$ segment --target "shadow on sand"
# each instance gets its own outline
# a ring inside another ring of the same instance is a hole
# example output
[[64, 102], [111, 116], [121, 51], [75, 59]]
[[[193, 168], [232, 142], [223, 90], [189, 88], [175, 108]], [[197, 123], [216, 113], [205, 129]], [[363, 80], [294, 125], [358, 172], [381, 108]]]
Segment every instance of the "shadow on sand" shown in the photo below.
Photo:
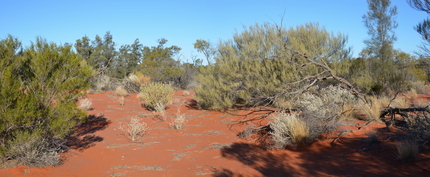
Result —
[[98, 131], [103, 130], [108, 127], [108, 126], [111, 122], [104, 117], [92, 115], [90, 115], [87, 120], [87, 121], [75, 127], [73, 134], [67, 137], [66, 138], [65, 145], [71, 149], [75, 149], [79, 151], [81, 151], [89, 148], [95, 145], [96, 142], [100, 142], [104, 139], [102, 137], [94, 135], [94, 133]]

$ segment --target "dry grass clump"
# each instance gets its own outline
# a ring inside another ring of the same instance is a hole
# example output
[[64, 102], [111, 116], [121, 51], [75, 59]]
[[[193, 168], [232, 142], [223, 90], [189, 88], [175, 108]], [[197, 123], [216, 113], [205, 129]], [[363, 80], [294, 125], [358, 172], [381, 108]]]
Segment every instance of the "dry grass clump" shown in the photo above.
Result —
[[272, 147], [278, 149], [284, 148], [288, 144], [298, 145], [306, 143], [309, 139], [310, 132], [308, 127], [307, 127], [306, 123], [299, 119], [299, 114], [287, 114], [281, 113], [272, 117], [274, 120], [268, 124], [273, 131], [269, 133], [272, 137]]
[[416, 141], [415, 140], [407, 139], [406, 138], [398, 141], [396, 141], [396, 146], [395, 144], [397, 151], [397, 159], [402, 162], [410, 162], [415, 161], [418, 157], [419, 147]]
[[148, 128], [146, 123], [142, 121], [138, 118], [136, 117], [132, 117], [134, 118], [131, 118], [130, 122], [126, 124], [121, 124], [119, 128], [119, 129], [123, 131], [124, 135], [132, 141], [135, 141], [143, 137], [146, 132], [147, 132]]
[[115, 93], [119, 96], [124, 97], [128, 96], [128, 93], [126, 89], [125, 89], [121, 86], [120, 86], [116, 88]]
[[279, 96], [278, 98], [277, 96], [273, 102], [273, 106], [278, 109], [283, 110], [290, 110], [296, 108], [296, 105], [284, 96]]
[[128, 78], [132, 81], [137, 85], [139, 86], [147, 84], [149, 84], [151, 80], [151, 78], [139, 72], [135, 72], [137, 73], [130, 74]]
[[186, 123], [186, 119], [184, 114], [181, 114], [179, 110], [178, 111], [174, 118], [169, 122], [169, 126], [175, 129], [182, 129], [183, 125]]
[[405, 93], [409, 95], [411, 100], [413, 100], [417, 99], [418, 95], [418, 93], [416, 89], [413, 88], [411, 89], [407, 92]]
[[191, 93], [188, 91], [184, 91], [183, 94], [183, 96], [189, 96]]
[[152, 110], [156, 110], [156, 107], [161, 105], [164, 106], [163, 108], [172, 101], [174, 90], [170, 84], [156, 83], [148, 83], [150, 84], [146, 84], [141, 87], [141, 91], [138, 96], [138, 99], [144, 99], [145, 101], [145, 105], [148, 109]]
[[165, 115], [166, 105], [165, 105], [162, 103], [159, 102], [155, 104], [157, 105], [153, 108], [155, 110], [154, 115], [159, 119], [162, 121], [163, 121], [167, 120], [165, 118], [166, 116]]
[[410, 101], [407, 97], [403, 95], [404, 96], [397, 96], [393, 101], [394, 107], [399, 108], [409, 108], [410, 106]]
[[372, 131], [367, 134], [368, 138], [365, 139], [367, 140], [365, 140], [367, 144], [371, 145], [375, 144], [379, 144], [381, 142], [378, 137], [378, 136], [375, 131]]
[[84, 110], [91, 110], [91, 107], [93, 103], [92, 102], [92, 101], [87, 98], [83, 99], [79, 101], [79, 105], [78, 108]]
[[364, 113], [367, 120], [372, 121], [380, 122], [381, 121], [380, 117], [383, 106], [380, 100], [375, 96], [372, 96], [368, 99], [370, 103], [366, 104], [367, 103], [361, 103], [359, 109], [359, 111]]

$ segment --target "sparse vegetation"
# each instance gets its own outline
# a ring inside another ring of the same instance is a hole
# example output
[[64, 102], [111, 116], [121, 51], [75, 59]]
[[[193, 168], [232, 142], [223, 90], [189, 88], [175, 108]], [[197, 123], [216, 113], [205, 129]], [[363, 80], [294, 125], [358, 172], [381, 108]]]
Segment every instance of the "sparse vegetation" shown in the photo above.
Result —
[[122, 130], [123, 134], [132, 141], [135, 141], [143, 137], [147, 131], [148, 129], [147, 124], [140, 119], [136, 117], [132, 117], [134, 118], [131, 118], [130, 122], [125, 124], [123, 122], [119, 127], [119, 129]]
[[120, 86], [116, 88], [115, 93], [119, 96], [124, 97], [128, 96], [128, 94], [127, 90], [126, 90], [121, 86]]
[[397, 151], [397, 159], [402, 162], [411, 162], [415, 161], [418, 157], [419, 147], [416, 141], [412, 139], [401, 139], [403, 140], [396, 141], [396, 146], [395, 144]]
[[379, 122], [381, 121], [380, 117], [382, 112], [382, 110], [381, 110], [383, 106], [379, 99], [375, 96], [372, 96], [367, 99], [371, 102], [367, 104], [362, 102], [360, 102], [360, 104], [359, 111], [365, 113], [365, 118], [370, 121], [374, 121]]
[[181, 114], [179, 110], [178, 110], [176, 114], [169, 123], [170, 127], [174, 128], [175, 129], [182, 129], [182, 128], [184, 124], [185, 122], [186, 124], [186, 118], [184, 114]]

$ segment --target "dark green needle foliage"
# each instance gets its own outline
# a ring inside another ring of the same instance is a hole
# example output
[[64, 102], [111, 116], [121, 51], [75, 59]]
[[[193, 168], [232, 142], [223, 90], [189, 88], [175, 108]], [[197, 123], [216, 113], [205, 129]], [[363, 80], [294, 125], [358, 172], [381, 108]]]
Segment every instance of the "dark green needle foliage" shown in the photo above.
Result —
[[26, 165], [35, 166], [58, 165], [59, 161], [58, 148], [57, 144], [70, 133], [72, 128], [77, 124], [85, 120], [86, 114], [77, 108], [76, 102], [78, 97], [83, 95], [80, 90], [89, 88], [88, 78], [92, 75], [93, 71], [91, 67], [83, 60], [81, 56], [73, 52], [70, 45], [58, 45], [50, 43], [43, 39], [39, 38], [27, 48], [22, 48], [20, 42], [15, 38], [9, 35], [8, 37], [0, 41], [0, 160], [11, 159], [17, 160]]

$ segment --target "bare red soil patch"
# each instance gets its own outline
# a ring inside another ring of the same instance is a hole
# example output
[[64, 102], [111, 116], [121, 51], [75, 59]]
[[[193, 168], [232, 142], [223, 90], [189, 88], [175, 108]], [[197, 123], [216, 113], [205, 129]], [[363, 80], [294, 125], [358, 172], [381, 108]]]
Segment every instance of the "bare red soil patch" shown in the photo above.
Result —
[[[50, 177], [65, 176], [75, 176], [79, 177], [88, 176], [196, 176], [252, 176], [430, 176], [430, 152], [428, 148], [422, 147], [418, 161], [407, 164], [396, 161], [395, 140], [402, 132], [392, 130], [388, 132], [383, 123], [370, 123], [359, 121], [350, 122], [345, 126], [340, 128], [339, 132], [329, 134], [324, 138], [311, 144], [294, 147], [284, 150], [268, 150], [252, 141], [240, 139], [236, 136], [248, 125], [235, 123], [245, 117], [221, 112], [202, 110], [196, 110], [192, 95], [187, 95], [182, 92], [176, 92], [174, 98], [178, 104], [170, 105], [167, 111], [167, 121], [176, 115], [178, 108], [181, 113], [186, 115], [187, 122], [183, 128], [178, 130], [169, 127], [168, 122], [163, 122], [156, 118], [153, 113], [145, 109], [134, 93], [125, 98], [125, 105], [120, 105], [116, 100], [113, 92], [87, 95], [93, 103], [92, 110], [88, 111], [89, 121], [77, 128], [75, 134], [68, 138], [67, 145], [71, 149], [62, 155], [65, 159], [62, 165], [54, 167], [32, 168], [22, 166], [6, 169], [0, 169], [0, 176], [46, 176]], [[138, 117], [146, 122], [149, 127], [148, 133], [140, 140], [132, 142], [127, 139], [119, 128], [120, 123], [128, 123], [132, 117]], [[370, 131], [375, 131], [381, 142], [373, 144], [366, 141]], [[266, 124], [268, 120], [249, 122], [256, 124]], [[345, 132], [338, 140], [333, 141], [341, 132]], [[234, 111], [238, 114], [244, 114], [250, 111]]]

